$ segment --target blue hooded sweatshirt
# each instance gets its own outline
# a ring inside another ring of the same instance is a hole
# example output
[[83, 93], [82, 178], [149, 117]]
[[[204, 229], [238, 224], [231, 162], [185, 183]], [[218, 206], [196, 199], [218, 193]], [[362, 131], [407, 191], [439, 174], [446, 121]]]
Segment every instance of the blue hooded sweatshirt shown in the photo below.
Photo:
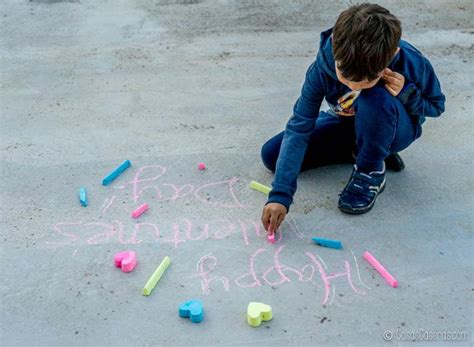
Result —
[[[288, 210], [293, 200], [293, 196], [297, 188], [297, 178], [307, 147], [310, 135], [314, 130], [322, 101], [325, 98], [333, 112], [341, 111], [341, 101], [348, 100], [348, 96], [355, 93], [337, 79], [332, 48], [332, 28], [321, 33], [320, 45], [316, 60], [308, 68], [300, 96], [294, 106], [293, 113], [286, 126], [278, 160], [276, 166], [275, 176], [267, 204], [271, 202], [276, 202], [284, 205]], [[400, 49], [388, 66], [391, 70], [402, 74], [405, 78], [405, 86], [397, 97], [402, 103], [410, 116], [415, 117], [421, 125], [427, 117], [436, 117], [444, 112], [445, 97], [441, 91], [441, 87], [433, 68], [427, 58], [408, 42], [401, 40], [399, 45]], [[348, 109], [349, 114], [354, 109]]]

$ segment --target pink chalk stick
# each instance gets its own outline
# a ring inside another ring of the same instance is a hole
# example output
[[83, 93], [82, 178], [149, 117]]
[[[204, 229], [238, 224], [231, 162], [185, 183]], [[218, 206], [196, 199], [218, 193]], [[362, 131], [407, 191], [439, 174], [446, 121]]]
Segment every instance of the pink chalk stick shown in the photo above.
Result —
[[275, 242], [275, 234], [273, 233], [269, 233], [271, 234], [268, 234], [267, 238], [269, 243], [275, 244], [276, 240]]
[[200, 171], [201, 170], [205, 170], [206, 168], [205, 164], [203, 163], [199, 163], [198, 167]]
[[137, 218], [141, 215], [148, 210], [149, 206], [145, 203], [144, 203], [131, 213], [133, 218]]
[[114, 257], [115, 264], [117, 267], [121, 267], [122, 271], [125, 272], [132, 272], [136, 265], [136, 256], [135, 252], [131, 251], [124, 251], [117, 253]]
[[371, 264], [381, 275], [387, 282], [388, 284], [394, 288], [398, 287], [398, 283], [396, 279], [382, 266], [372, 254], [367, 251], [366, 251], [363, 256], [365, 260]]

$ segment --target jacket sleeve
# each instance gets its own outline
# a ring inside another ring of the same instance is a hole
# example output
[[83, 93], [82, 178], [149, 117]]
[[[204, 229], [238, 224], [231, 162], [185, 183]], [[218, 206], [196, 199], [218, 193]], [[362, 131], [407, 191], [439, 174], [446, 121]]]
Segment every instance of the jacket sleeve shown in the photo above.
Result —
[[302, 89], [301, 94], [294, 106], [293, 111], [293, 115], [289, 120], [286, 126], [277, 162], [274, 180], [267, 204], [271, 202], [277, 202], [285, 206], [288, 210], [293, 200], [293, 196], [296, 191], [297, 185], [297, 176], [301, 167], [307, 147], [310, 135], [313, 132], [320, 107], [325, 95], [326, 85], [325, 78], [321, 69], [315, 61], [308, 69]]
[[398, 97], [405, 106], [409, 114], [421, 117], [438, 117], [445, 111], [445, 97], [441, 90], [440, 82], [439, 82], [432, 66], [428, 60], [425, 60], [421, 77], [417, 83], [410, 82], [408, 81]]

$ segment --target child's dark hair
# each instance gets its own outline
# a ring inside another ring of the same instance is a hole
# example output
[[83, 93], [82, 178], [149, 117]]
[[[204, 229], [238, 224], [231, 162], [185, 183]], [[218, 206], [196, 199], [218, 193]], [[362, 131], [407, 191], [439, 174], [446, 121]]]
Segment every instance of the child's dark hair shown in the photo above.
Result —
[[395, 53], [400, 41], [402, 31], [400, 21], [386, 9], [376, 4], [363, 3], [359, 5], [355, 5], [342, 12], [339, 16], [333, 30], [333, 54], [336, 61], [338, 69], [344, 78], [354, 82], [359, 82], [365, 79], [369, 81], [376, 79], [381, 71], [388, 66]]

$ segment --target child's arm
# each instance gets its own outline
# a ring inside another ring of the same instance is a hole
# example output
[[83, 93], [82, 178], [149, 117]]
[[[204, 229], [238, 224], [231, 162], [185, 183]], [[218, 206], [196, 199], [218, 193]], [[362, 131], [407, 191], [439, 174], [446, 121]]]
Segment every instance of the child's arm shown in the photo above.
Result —
[[[310, 135], [314, 129], [316, 120], [319, 114], [319, 110], [325, 94], [325, 88], [326, 84], [323, 72], [319, 67], [316, 60], [308, 69], [303, 87], [299, 98], [294, 106], [293, 115], [288, 122], [285, 131], [276, 167], [275, 176], [267, 204], [272, 203], [278, 203], [286, 207], [286, 214], [292, 202], [294, 194], [297, 188], [296, 181], [301, 165], [303, 161]], [[280, 216], [273, 216], [273, 220], [278, 220], [276, 227], [283, 221]], [[271, 213], [268, 218], [272, 218]], [[268, 221], [263, 223], [268, 225]]]
[[445, 109], [445, 97], [441, 90], [441, 87], [433, 68], [429, 61], [425, 58], [425, 62], [421, 76], [419, 80], [416, 84], [406, 80], [405, 86], [398, 97], [405, 106], [409, 114], [422, 117], [437, 117], [443, 113]]

